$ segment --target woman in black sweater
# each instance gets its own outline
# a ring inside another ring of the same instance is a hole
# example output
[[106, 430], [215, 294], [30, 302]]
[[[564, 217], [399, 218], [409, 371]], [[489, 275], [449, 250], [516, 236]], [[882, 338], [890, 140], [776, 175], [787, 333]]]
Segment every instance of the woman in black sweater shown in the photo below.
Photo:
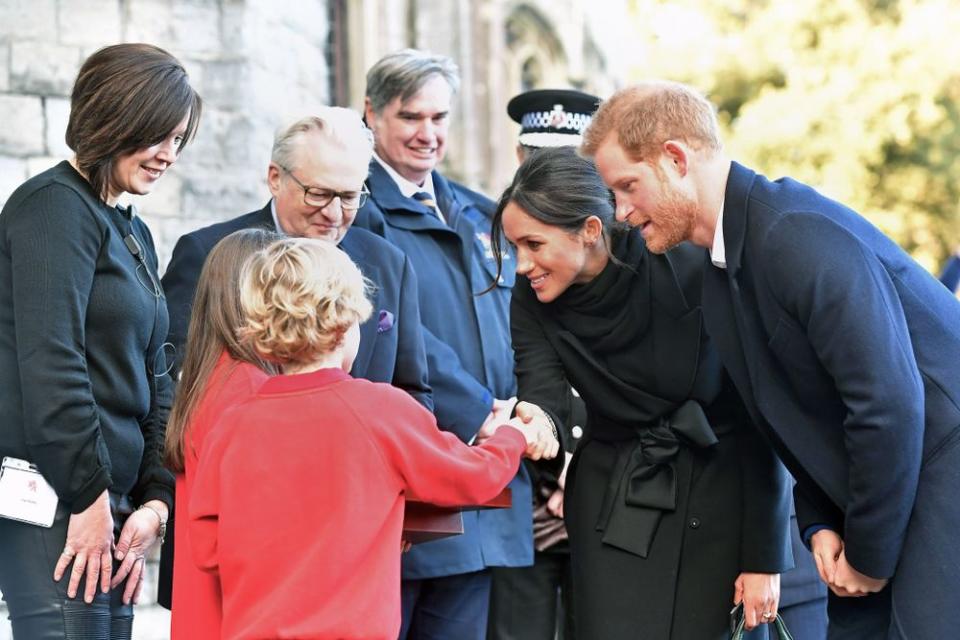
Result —
[[51, 528], [0, 517], [0, 588], [8, 605], [15, 638], [130, 638], [134, 602], [142, 586], [144, 552], [164, 534], [174, 483], [162, 460], [163, 435], [172, 395], [164, 346], [169, 320], [157, 272], [157, 259], [149, 231], [132, 209], [117, 205], [122, 193], [147, 194], [175, 160], [195, 130], [202, 106], [180, 62], [161, 49], [145, 44], [121, 44], [98, 50], [83, 63], [74, 86], [66, 139], [75, 156], [28, 180], [11, 195], [0, 214], [0, 454], [32, 463], [57, 494], [58, 502]]
[[780, 572], [790, 568], [788, 481], [784, 469], [748, 422], [742, 404], [701, 327], [700, 296], [704, 253], [686, 245], [660, 256], [648, 251], [639, 232], [617, 227], [610, 195], [591, 162], [568, 149], [541, 150], [525, 161], [499, 202], [491, 237], [497, 242], [501, 233], [516, 247], [518, 276], [512, 297], [511, 324], [519, 400], [538, 405], [563, 433], [567, 420], [569, 385], [579, 390], [587, 408], [587, 425], [567, 475], [564, 513], [570, 539], [578, 637], [591, 639], [710, 640], [729, 637], [728, 614], [735, 599], [744, 601], [751, 627], [776, 615]]

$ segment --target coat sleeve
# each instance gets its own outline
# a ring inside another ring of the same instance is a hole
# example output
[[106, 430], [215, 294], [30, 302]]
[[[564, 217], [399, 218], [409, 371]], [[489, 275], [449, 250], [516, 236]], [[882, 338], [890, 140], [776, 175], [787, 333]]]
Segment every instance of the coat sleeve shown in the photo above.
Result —
[[960, 254], [956, 254], [951, 257], [940, 276], [940, 280], [947, 288], [956, 293], [960, 291]]
[[493, 404], [493, 395], [484, 385], [477, 380], [463, 367], [457, 354], [447, 343], [439, 339], [425, 327], [422, 327], [430, 382], [433, 392], [434, 412], [441, 429], [453, 433], [465, 443], [472, 440], [491, 411]]
[[[501, 426], [495, 434], [481, 445], [468, 446], [451, 433], [440, 431], [433, 415], [394, 389], [385, 386], [386, 400], [372, 430], [388, 463], [401, 477], [409, 498], [443, 506], [476, 505], [489, 501], [502, 491], [517, 473], [521, 457], [526, 447], [526, 440], [520, 431], [510, 426]], [[403, 422], [403, 428], [395, 428], [398, 422]]]
[[511, 335], [514, 352], [515, 366], [518, 388], [518, 400], [537, 405], [551, 416], [556, 426], [565, 450], [572, 450], [573, 437], [569, 435], [569, 424], [571, 413], [571, 392], [564, 365], [546, 335], [535, 305], [541, 304], [534, 299], [526, 281], [519, 279], [513, 291], [510, 310]]
[[794, 561], [790, 534], [791, 518], [791, 493], [792, 479], [759, 429], [754, 426], [733, 387], [732, 382], [728, 381], [728, 392], [734, 394], [738, 415], [735, 430], [742, 490], [741, 571], [763, 573], [781, 573], [794, 567]]
[[181, 368], [191, 314], [192, 305], [203, 264], [208, 253], [193, 233], [180, 237], [174, 248], [171, 260], [162, 279], [162, 284], [166, 297], [170, 322], [168, 341], [173, 345], [175, 352], [173, 365], [170, 374], [175, 380]]
[[40, 190], [23, 203], [26, 208], [11, 220], [5, 240], [10, 252], [16, 350], [22, 392], [25, 440], [31, 459], [64, 502], [76, 513], [83, 511], [110, 485], [110, 458], [101, 432], [97, 408], [87, 367], [85, 321], [97, 260], [104, 238], [93, 214], [77, 195], [74, 206], [68, 206], [62, 190], [49, 187]]
[[228, 429], [220, 432], [213, 430], [205, 439], [200, 451], [197, 467], [189, 494], [189, 503], [188, 508], [190, 545], [194, 562], [201, 570], [216, 573], [219, 568], [219, 548], [218, 541], [221, 485], [221, 463], [228, 438], [221, 434], [228, 434]]
[[916, 494], [920, 468], [924, 427], [924, 389], [914, 356], [904, 311], [893, 281], [876, 255], [851, 233], [822, 215], [787, 214], [770, 229], [763, 241], [760, 259], [768, 285], [786, 313], [781, 328], [799, 343], [795, 348], [806, 349], [805, 340], [834, 385], [847, 411], [842, 425], [848, 465], [849, 495], [845, 513], [844, 532], [845, 552], [851, 564], [862, 573], [879, 579], [894, 575]]
[[[457, 353], [445, 342], [436, 336], [421, 324], [421, 329], [426, 358], [428, 380], [433, 396], [433, 410], [441, 429], [455, 434], [465, 443], [473, 439], [492, 409], [493, 395], [487, 388], [464, 368]], [[383, 214], [371, 198], [359, 211], [354, 224], [389, 240]], [[419, 306], [417, 312], [419, 318]]]
[[393, 380], [394, 386], [404, 390], [430, 411], [434, 410], [433, 394], [428, 379], [428, 367], [418, 303], [419, 297], [416, 275], [409, 260], [404, 256], [399, 298], [399, 313], [397, 366]]

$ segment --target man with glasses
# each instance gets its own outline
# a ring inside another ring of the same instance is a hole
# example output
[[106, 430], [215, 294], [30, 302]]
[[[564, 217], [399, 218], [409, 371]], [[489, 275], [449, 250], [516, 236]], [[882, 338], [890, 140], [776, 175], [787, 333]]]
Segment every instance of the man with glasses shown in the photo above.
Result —
[[230, 233], [245, 228], [266, 228], [290, 236], [320, 239], [338, 244], [375, 284], [375, 313], [361, 328], [361, 346], [352, 374], [375, 381], [390, 383], [405, 390], [430, 409], [432, 405], [418, 309], [416, 279], [408, 259], [388, 243], [368, 231], [358, 229], [348, 233], [358, 210], [368, 197], [364, 183], [372, 150], [371, 136], [357, 113], [344, 108], [322, 107], [317, 116], [304, 118], [281, 130], [275, 138], [266, 180], [273, 199], [262, 209], [188, 234], [179, 239], [163, 281], [171, 317], [170, 340], [180, 352], [185, 344], [191, 304], [204, 258], [218, 241]]
[[[392, 384], [406, 391], [431, 411], [433, 406], [420, 323], [416, 277], [408, 259], [387, 241], [363, 229], [349, 230], [367, 195], [364, 185], [372, 152], [372, 138], [356, 112], [338, 107], [321, 107], [315, 116], [304, 118], [280, 130], [275, 138], [266, 180], [273, 198], [262, 209], [186, 234], [178, 240], [162, 283], [166, 293], [170, 319], [169, 340], [178, 351], [176, 373], [186, 341], [192, 303], [203, 262], [216, 243], [235, 230], [264, 227], [290, 236], [314, 238], [336, 243], [375, 285], [373, 293], [374, 314], [362, 325], [360, 349], [351, 372], [353, 376]], [[168, 536], [161, 560], [160, 604], [168, 603], [173, 536]]]

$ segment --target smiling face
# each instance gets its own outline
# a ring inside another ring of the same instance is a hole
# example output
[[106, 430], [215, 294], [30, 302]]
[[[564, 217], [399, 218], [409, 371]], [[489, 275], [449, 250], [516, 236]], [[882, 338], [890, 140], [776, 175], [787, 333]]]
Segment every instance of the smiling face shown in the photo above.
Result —
[[601, 144], [596, 153], [595, 162], [600, 175], [616, 196], [616, 219], [639, 228], [648, 248], [655, 253], [662, 253], [682, 242], [691, 238], [695, 228], [699, 210], [696, 200], [682, 191], [675, 178], [661, 166], [630, 158], [615, 138], [611, 137]]
[[165, 139], [154, 145], [136, 150], [130, 153], [119, 156], [115, 161], [111, 178], [107, 202], [112, 205], [116, 203], [118, 197], [124, 193], [143, 195], [150, 193], [153, 189], [155, 184], [165, 172], [178, 158], [178, 153], [186, 131], [189, 116], [186, 116]]
[[278, 219], [283, 232], [293, 237], [302, 237], [327, 240], [336, 243], [340, 242], [355, 219], [357, 210], [344, 208], [340, 198], [334, 198], [324, 207], [309, 206], [304, 200], [304, 188], [296, 183], [298, 179], [305, 186], [340, 192], [360, 192], [367, 175], [369, 150], [365, 154], [340, 148], [329, 141], [316, 131], [303, 132], [294, 144], [288, 173], [272, 162], [268, 170], [268, 185], [273, 196]]
[[452, 94], [452, 89], [443, 75], [433, 75], [414, 96], [403, 103], [399, 95], [385, 105], [378, 115], [368, 103], [366, 110], [366, 121], [374, 132], [376, 153], [385, 162], [406, 179], [421, 186], [427, 176], [444, 157]]
[[602, 224], [597, 217], [591, 216], [580, 230], [575, 232], [543, 223], [530, 215], [516, 203], [510, 201], [503, 210], [502, 223], [504, 235], [517, 249], [517, 274], [527, 277], [539, 301], [543, 303], [552, 302], [573, 284], [589, 282], [601, 271], [609, 259], [601, 240]]

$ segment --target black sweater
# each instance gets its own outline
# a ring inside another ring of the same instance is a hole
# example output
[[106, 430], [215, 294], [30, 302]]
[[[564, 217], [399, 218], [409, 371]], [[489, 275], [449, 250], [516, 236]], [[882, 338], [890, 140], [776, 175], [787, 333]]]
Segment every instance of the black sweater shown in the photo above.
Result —
[[[171, 385], [162, 346], [169, 326], [165, 300], [155, 295], [157, 260], [150, 233], [140, 218], [99, 201], [87, 181], [65, 161], [25, 182], [10, 197], [0, 214], [0, 455], [23, 458], [33, 462], [74, 514], [88, 507], [104, 489], [130, 495], [137, 504], [154, 498], [172, 502], [173, 477], [162, 465], [162, 440], [171, 402]], [[146, 264], [140, 264], [123, 240], [130, 232], [136, 237]]]

